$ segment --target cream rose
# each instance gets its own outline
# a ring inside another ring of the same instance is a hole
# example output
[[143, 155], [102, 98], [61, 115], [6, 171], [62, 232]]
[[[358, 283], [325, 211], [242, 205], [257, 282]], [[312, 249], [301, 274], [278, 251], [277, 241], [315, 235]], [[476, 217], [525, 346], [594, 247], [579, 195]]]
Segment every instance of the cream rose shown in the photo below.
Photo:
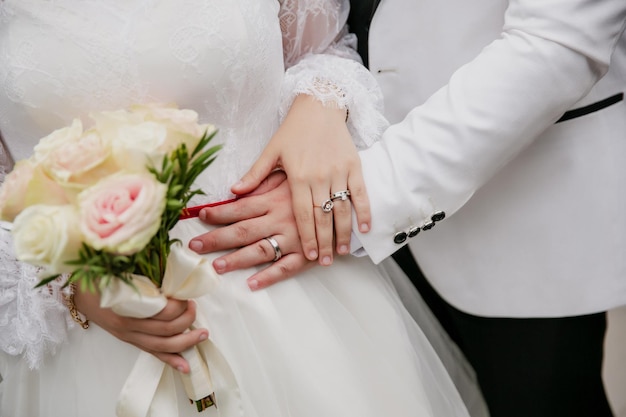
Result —
[[168, 131], [168, 139], [167, 143], [171, 148], [166, 152], [170, 152], [184, 142], [191, 151], [201, 138], [207, 131], [212, 132], [215, 128], [211, 125], [198, 123], [198, 115], [195, 111], [187, 109], [179, 109], [173, 105], [166, 105], [154, 103], [146, 105], [135, 105], [131, 107], [131, 111], [142, 116], [144, 120], [157, 122], [167, 127]]
[[17, 162], [14, 168], [7, 176], [0, 189], [0, 220], [12, 222], [19, 213], [27, 207], [37, 204], [44, 203], [48, 205], [63, 205], [68, 203], [68, 197], [64, 189], [54, 182], [43, 172], [42, 168], [31, 160], [23, 160]]
[[92, 129], [85, 132], [78, 140], [64, 143], [49, 152], [45, 159], [41, 163], [46, 173], [58, 183], [66, 187], [80, 190], [95, 183], [101, 178], [115, 173], [120, 169], [111, 156], [111, 146], [96, 130]]
[[113, 148], [114, 156], [118, 164], [129, 170], [136, 172], [145, 171], [148, 166], [160, 167], [164, 158], [168, 153], [163, 150], [167, 137], [167, 129], [162, 125], [152, 122], [143, 122], [136, 125], [119, 126], [116, 137], [113, 140]]
[[83, 133], [83, 127], [80, 119], [74, 119], [71, 125], [54, 131], [49, 135], [41, 139], [34, 149], [34, 153], [33, 157], [34, 161], [39, 162], [46, 158], [50, 152], [53, 152], [61, 146], [65, 144], [77, 142], [81, 137]]
[[12, 231], [16, 257], [21, 261], [44, 267], [51, 274], [70, 273], [77, 267], [65, 263], [78, 258], [82, 240], [80, 230], [76, 221], [77, 215], [76, 208], [71, 205], [54, 206], [44, 205], [33, 205], [21, 212], [15, 219]]
[[184, 143], [190, 152], [196, 147], [200, 140], [206, 132], [212, 133], [215, 129], [212, 125], [198, 123], [198, 115], [195, 111], [157, 104], [131, 106], [130, 111], [124, 110], [94, 113], [89, 116], [95, 121], [95, 127], [105, 139], [112, 144], [113, 156], [119, 165], [132, 172], [140, 172], [150, 165], [160, 167], [164, 157], [170, 154]]
[[119, 111], [94, 113], [90, 115], [95, 122], [95, 127], [104, 139], [111, 144], [113, 158], [119, 166], [130, 172], [146, 172], [149, 165], [160, 166], [168, 148], [166, 142], [168, 133], [165, 125], [157, 123], [145, 121], [142, 115], [132, 113], [125, 110], [117, 110]]
[[167, 187], [158, 181], [150, 174], [122, 174], [109, 177], [80, 193], [78, 197], [80, 227], [85, 237], [85, 242], [93, 248], [105, 250], [110, 252], [129, 255], [142, 250], [156, 233], [160, 225], [162, 215], [165, 208]]

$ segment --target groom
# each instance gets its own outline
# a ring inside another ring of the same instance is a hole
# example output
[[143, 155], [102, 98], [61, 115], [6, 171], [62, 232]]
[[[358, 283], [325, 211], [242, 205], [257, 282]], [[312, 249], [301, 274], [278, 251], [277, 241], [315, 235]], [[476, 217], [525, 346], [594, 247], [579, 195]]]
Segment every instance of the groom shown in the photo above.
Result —
[[381, 141], [360, 154], [372, 210], [372, 230], [357, 236], [370, 257], [377, 263], [407, 244], [429, 281], [420, 280], [419, 268], [413, 264], [415, 282], [422, 292], [430, 291], [429, 304], [475, 369], [492, 417], [611, 416], [601, 376], [607, 310], [626, 303], [626, 193], [626, 169], [622, 159], [626, 152], [626, 107], [623, 97], [626, 87], [626, 2], [622, 0], [497, 0], [420, 2], [412, 0], [382, 0], [374, 13], [375, 1], [353, 2], [352, 29], [360, 35], [362, 52], [384, 92], [386, 115], [392, 124]]
[[[421, 292], [434, 313], [473, 365], [492, 416], [612, 416], [600, 378], [607, 309], [626, 303], [626, 268], [624, 264], [626, 217], [622, 209], [626, 199], [618, 190], [626, 187], [626, 170], [614, 153], [626, 155], [626, 106], [622, 98], [626, 87], [625, 2], [607, 0], [541, 1], [486, 1], [469, 3], [457, 0], [424, 3], [407, 0], [383, 0], [374, 15], [375, 2], [353, 2], [352, 22], [361, 40], [369, 41], [365, 58], [384, 91], [386, 115], [393, 124], [380, 143], [361, 153], [365, 179], [372, 202], [373, 230], [358, 237], [374, 261], [382, 260], [404, 238], [426, 272], [427, 282], [407, 252], [395, 255]], [[429, 231], [429, 214], [444, 210], [448, 218]], [[405, 231], [421, 225], [422, 234], [409, 239]], [[406, 184], [389, 184], [390, 172], [406, 180]], [[405, 195], [399, 206], [382, 195]], [[593, 226], [586, 228], [584, 218], [593, 212]], [[577, 16], [592, 12], [595, 17], [587, 22]], [[395, 218], [381, 226], [379, 218]]]

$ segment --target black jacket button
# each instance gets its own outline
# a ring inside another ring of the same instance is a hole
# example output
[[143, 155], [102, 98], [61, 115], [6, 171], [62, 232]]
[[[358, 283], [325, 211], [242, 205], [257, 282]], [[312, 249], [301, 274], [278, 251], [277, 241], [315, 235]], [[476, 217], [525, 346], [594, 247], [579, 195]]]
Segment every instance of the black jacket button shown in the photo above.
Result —
[[437, 222], [443, 220], [445, 217], [445, 212], [441, 211], [437, 211], [431, 216], [431, 220], [435, 222]]
[[425, 230], [429, 230], [433, 228], [435, 224], [435, 222], [431, 220], [427, 220], [422, 226], [422, 230], [427, 231]]
[[403, 231], [396, 233], [394, 237], [394, 241], [396, 244], [400, 244], [406, 241], [407, 237], [407, 233]]

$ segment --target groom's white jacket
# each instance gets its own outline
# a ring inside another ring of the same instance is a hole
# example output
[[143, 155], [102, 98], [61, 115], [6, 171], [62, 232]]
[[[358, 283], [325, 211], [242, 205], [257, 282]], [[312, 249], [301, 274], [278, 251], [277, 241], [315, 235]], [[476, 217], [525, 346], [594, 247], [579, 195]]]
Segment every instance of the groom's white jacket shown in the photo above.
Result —
[[[385, 96], [386, 115], [394, 125], [384, 134], [383, 140], [360, 154], [373, 213], [373, 229], [357, 236], [370, 256], [377, 263], [408, 242], [426, 276], [443, 297], [461, 310], [484, 316], [537, 317], [566, 316], [603, 311], [626, 302], [626, 103], [620, 99], [626, 90], [626, 0], [440, 0], [436, 1], [382, 0], [374, 18], [369, 37], [370, 69], [379, 81]], [[428, 224], [432, 214], [445, 211], [445, 219], [399, 244], [409, 230]], [[565, 113], [573, 119], [556, 123]], [[611, 106], [587, 113], [615, 101]]]

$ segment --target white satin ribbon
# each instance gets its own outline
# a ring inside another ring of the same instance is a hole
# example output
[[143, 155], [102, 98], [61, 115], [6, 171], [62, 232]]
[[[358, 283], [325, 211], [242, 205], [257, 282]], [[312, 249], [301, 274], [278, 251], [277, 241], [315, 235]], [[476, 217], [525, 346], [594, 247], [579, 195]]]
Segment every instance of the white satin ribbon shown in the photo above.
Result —
[[[214, 389], [207, 362], [211, 362], [211, 368], [218, 367], [225, 369], [215, 369], [216, 374], [226, 376], [226, 382], [230, 390], [238, 395], [238, 389], [230, 368], [212, 342], [207, 340], [180, 354], [189, 362], [191, 373], [185, 374], [175, 372], [151, 354], [142, 351], [128, 377], [118, 399], [116, 412], [119, 417], [178, 417], [178, 403], [175, 387], [175, 374], [180, 376], [189, 398], [195, 401], [214, 393]], [[209, 293], [219, 284], [220, 280], [209, 261], [179, 244], [173, 244], [161, 287], [157, 288], [146, 276], [133, 275], [134, 288], [118, 280], [113, 280], [105, 288], [101, 289], [101, 306], [110, 308], [119, 315], [138, 318], [146, 318], [155, 315], [165, 307], [168, 298], [185, 299], [197, 298]], [[203, 327], [208, 323], [198, 310], [196, 321]], [[210, 355], [219, 356], [218, 360], [211, 360]]]

